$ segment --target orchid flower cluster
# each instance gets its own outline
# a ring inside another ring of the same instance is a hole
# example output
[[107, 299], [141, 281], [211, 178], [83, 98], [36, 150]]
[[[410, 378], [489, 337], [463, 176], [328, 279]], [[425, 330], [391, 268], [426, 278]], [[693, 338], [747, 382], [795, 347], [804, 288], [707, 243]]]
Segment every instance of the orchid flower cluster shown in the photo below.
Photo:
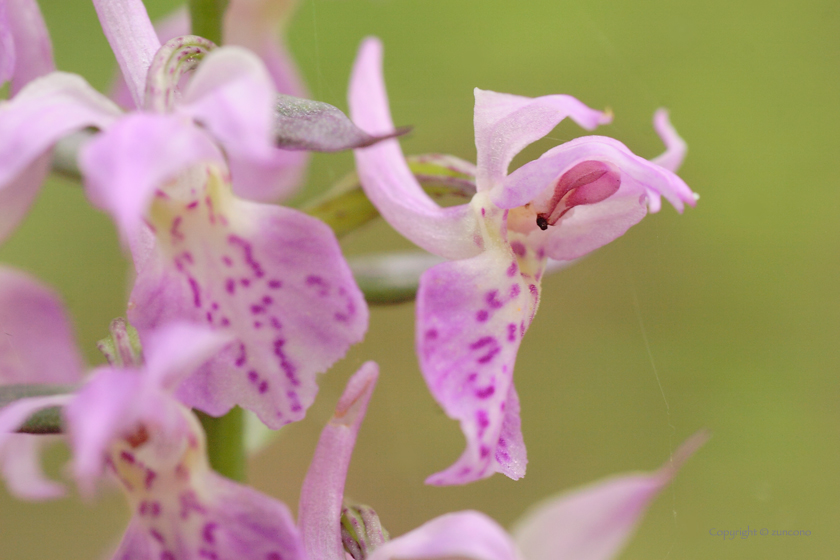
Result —
[[[65, 487], [42, 473], [39, 454], [45, 443], [61, 437], [73, 452], [69, 472], [82, 495], [92, 496], [106, 479], [118, 484], [133, 514], [113, 559], [385, 560], [464, 557], [479, 560], [607, 559], [619, 553], [650, 502], [704, 440], [702, 433], [686, 442], [667, 464], [653, 473], [623, 475], [550, 499], [532, 511], [510, 533], [479, 511], [462, 511], [441, 516], [404, 535], [391, 539], [373, 508], [345, 501], [344, 486], [355, 441], [379, 374], [377, 364], [367, 361], [351, 379], [320, 439], [302, 488], [297, 521], [284, 504], [243, 484], [241, 473], [226, 468], [204, 432], [214, 422], [235, 422], [240, 409], [252, 412], [269, 430], [302, 420], [319, 392], [316, 380], [363, 338], [368, 327], [368, 305], [382, 297], [342, 255], [337, 237], [380, 214], [394, 229], [432, 255], [387, 261], [386, 281], [420, 270], [408, 297], [416, 297], [416, 347], [421, 370], [432, 396], [464, 432], [466, 449], [451, 467], [426, 479], [432, 485], [464, 485], [500, 473], [517, 480], [525, 475], [527, 460], [513, 373], [518, 348], [538, 308], [542, 276], [618, 238], [666, 199], [680, 212], [697, 198], [676, 174], [687, 149], [662, 110], [653, 121], [667, 149], [657, 159], [646, 161], [612, 138], [583, 135], [508, 173], [514, 155], [568, 118], [590, 131], [612, 118], [565, 94], [532, 98], [475, 89], [476, 164], [440, 154], [404, 158], [390, 114], [382, 71], [382, 44], [374, 37], [362, 41], [349, 83], [349, 117], [336, 108], [310, 99], [280, 36], [294, 6], [289, 0], [230, 0], [219, 26], [224, 46], [190, 32], [192, 12], [181, 10], [155, 28], [140, 0], [92, 0], [122, 74], [110, 96], [97, 92], [81, 76], [55, 71], [48, 32], [35, 0], [0, 0], [0, 82], [10, 82], [8, 99], [0, 102], [0, 241], [9, 235], [25, 216], [47, 174], [54, 168], [77, 174], [92, 205], [110, 214], [135, 271], [124, 319], [115, 319], [100, 346], [109, 363], [88, 370], [73, 338], [71, 323], [54, 291], [23, 271], [0, 267], [0, 367], [0, 469], [10, 492], [21, 499], [40, 500], [62, 497]], [[300, 210], [280, 205], [303, 183], [309, 151], [352, 150], [356, 156], [355, 179]], [[462, 205], [441, 206], [428, 194], [434, 189], [470, 200]]]

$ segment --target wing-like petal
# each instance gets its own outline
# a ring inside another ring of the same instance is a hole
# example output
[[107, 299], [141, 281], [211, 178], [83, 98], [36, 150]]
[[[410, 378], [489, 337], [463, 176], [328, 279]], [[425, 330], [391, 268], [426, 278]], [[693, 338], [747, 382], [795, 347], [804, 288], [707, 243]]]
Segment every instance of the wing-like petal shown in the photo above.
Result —
[[17, 227], [24, 218], [35, 199], [41, 185], [49, 172], [52, 158], [51, 152], [47, 152], [34, 159], [20, 174], [5, 185], [0, 187], [0, 242], [4, 241]]
[[236, 404], [255, 412], [272, 429], [302, 418], [317, 394], [316, 376], [344, 355], [349, 346], [361, 340], [367, 328], [368, 309], [330, 228], [321, 222], [292, 209], [243, 201], [233, 197], [224, 179], [211, 169], [202, 188], [181, 198], [159, 196], [152, 207], [151, 218], [158, 233], [158, 256], [150, 258], [140, 273], [131, 296], [129, 319], [142, 333], [170, 322], [187, 320], [206, 323], [233, 334], [235, 342], [182, 384], [179, 395], [187, 404], [219, 416]]
[[0, 468], [10, 493], [20, 499], [32, 501], [53, 499], [63, 496], [65, 492], [64, 485], [47, 478], [42, 470], [40, 458], [41, 450], [45, 444], [52, 442], [55, 438], [41, 435], [19, 434], [13, 434], [8, 436], [0, 449]]
[[71, 325], [58, 297], [51, 289], [25, 274], [6, 267], [0, 267], [0, 325], [3, 335], [0, 339], [0, 384], [31, 384], [35, 383], [68, 384], [79, 381], [83, 370], [82, 359], [76, 347]]
[[[397, 140], [385, 140], [367, 148], [355, 150], [356, 164], [361, 183], [370, 199], [390, 225], [407, 238], [425, 250], [445, 258], [465, 258], [477, 255], [481, 250], [477, 219], [466, 204], [442, 209], [425, 193], [409, 169]], [[352, 74], [349, 95], [350, 116], [357, 125], [371, 135], [387, 135], [393, 133], [394, 127], [390, 115], [382, 73], [382, 45], [377, 39], [368, 38], [361, 45]]]
[[182, 117], [175, 115], [159, 115], [147, 113], [136, 113], [127, 116], [105, 133], [99, 135], [84, 147], [80, 156], [80, 165], [85, 176], [87, 194], [93, 204], [111, 214], [125, 240], [131, 240], [136, 236], [154, 193], [187, 169], [199, 162], [224, 162], [222, 156], [207, 135]]
[[357, 434], [364, 416], [378, 376], [378, 365], [373, 362], [366, 362], [350, 379], [338, 404], [334, 415], [321, 434], [316, 451], [309, 468], [301, 490], [299, 513], [299, 521], [307, 554], [310, 558], [322, 560], [345, 560], [341, 537], [340, 522], [344, 496], [344, 485]]
[[530, 323], [538, 303], [540, 283], [522, 274], [514, 253], [507, 247], [488, 250], [475, 258], [438, 264], [423, 274], [417, 296], [416, 344], [422, 372], [432, 394], [451, 418], [459, 420], [467, 442], [467, 448], [457, 462], [446, 470], [429, 477], [427, 483], [439, 485], [468, 483], [501, 472], [515, 480], [524, 475], [526, 459], [518, 419], [519, 407], [512, 380], [515, 358], [521, 340]]
[[46, 151], [60, 138], [72, 132], [90, 126], [105, 128], [121, 115], [120, 109], [105, 97], [96, 91], [77, 75], [56, 72], [29, 83], [13, 100], [0, 105], [0, 188], [9, 183], [37, 158]]
[[635, 155], [622, 143], [610, 138], [597, 136], [589, 136], [576, 139], [556, 147], [546, 152], [538, 159], [524, 165], [505, 178], [503, 190], [498, 197], [490, 196], [500, 208], [514, 208], [525, 204], [532, 200], [545, 190], [552, 187], [563, 174], [576, 165], [589, 161], [596, 161], [609, 163], [620, 170], [622, 184], [635, 185], [643, 194], [649, 189], [662, 194], [679, 212], [683, 210], [684, 204], [695, 205], [695, 197], [691, 190], [678, 176], [654, 163]]
[[591, 109], [575, 98], [567, 95], [555, 95], [533, 98], [482, 90], [475, 88], [474, 124], [477, 153], [477, 187], [479, 191], [490, 191], [491, 197], [497, 199], [502, 196], [503, 182], [511, 161], [523, 148], [546, 135], [565, 118], [570, 117], [587, 131], [611, 121], [611, 115]]
[[706, 433], [701, 432], [686, 441], [676, 453], [671, 461], [654, 473], [618, 476], [596, 483], [549, 500], [524, 516], [512, 533], [524, 557], [528, 560], [556, 560], [562, 558], [581, 560], [606, 560], [614, 558], [628, 540], [651, 501], [672, 479], [684, 461], [694, 453], [707, 439]]
[[[4, 82], [2, 66], [11, 58], [13, 70], [9, 76], [12, 80], [11, 91], [12, 96], [16, 95], [26, 84], [35, 79], [51, 72], [55, 69], [52, 53], [52, 48], [48, 32], [36, 0], [16, 0], [9, 2], [3, 2], [7, 20], [10, 38], [13, 43], [13, 59], [0, 50], [0, 85]], [[7, 48], [7, 40], [1, 37], [4, 33], [0, 30], [0, 42]]]
[[6, 480], [10, 492], [23, 499], [32, 500], [50, 499], [63, 495], [64, 491], [61, 485], [46, 478], [40, 468], [40, 452], [46, 436], [15, 433], [26, 421], [32, 415], [42, 410], [67, 404], [72, 397], [68, 395], [49, 396], [26, 398], [14, 402], [0, 409], [0, 470]]
[[369, 556], [369, 560], [424, 560], [462, 558], [472, 560], [519, 560], [520, 557], [512, 540], [505, 530], [494, 521], [482, 513], [474, 511], [462, 511], [441, 516], [430, 521], [408, 533], [385, 543], [379, 547]]

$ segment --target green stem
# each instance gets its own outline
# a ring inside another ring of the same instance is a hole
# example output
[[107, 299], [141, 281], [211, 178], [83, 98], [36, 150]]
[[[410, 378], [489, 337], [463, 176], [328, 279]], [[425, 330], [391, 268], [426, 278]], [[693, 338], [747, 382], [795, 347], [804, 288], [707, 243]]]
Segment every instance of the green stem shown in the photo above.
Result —
[[235, 407], [227, 414], [219, 418], [212, 417], [199, 411], [196, 412], [206, 433], [207, 443], [207, 451], [211, 467], [219, 473], [235, 481], [244, 482], [246, 478], [246, 454], [244, 442], [244, 416], [241, 408]]
[[189, 7], [192, 29], [192, 33], [208, 39], [218, 45], [222, 44], [222, 23], [228, 0], [189, 0]]

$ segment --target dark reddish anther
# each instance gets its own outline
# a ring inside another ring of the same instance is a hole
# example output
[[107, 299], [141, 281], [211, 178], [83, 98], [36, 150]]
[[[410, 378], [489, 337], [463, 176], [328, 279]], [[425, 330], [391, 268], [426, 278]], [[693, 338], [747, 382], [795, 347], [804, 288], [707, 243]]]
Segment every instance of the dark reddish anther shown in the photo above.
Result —
[[149, 440], [149, 435], [144, 425], [141, 425], [136, 431], [125, 438], [125, 439], [130, 446], [135, 449], [143, 444]]
[[548, 229], [549, 225], [548, 219], [543, 215], [538, 215], [536, 218], [536, 224], [540, 229], [544, 231]]

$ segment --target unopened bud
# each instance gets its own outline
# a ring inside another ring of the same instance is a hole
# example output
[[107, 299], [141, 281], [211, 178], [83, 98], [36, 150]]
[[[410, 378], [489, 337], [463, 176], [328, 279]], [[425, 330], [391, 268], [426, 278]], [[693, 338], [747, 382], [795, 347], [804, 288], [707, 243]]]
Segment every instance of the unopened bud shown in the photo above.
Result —
[[364, 505], [350, 505], [343, 508], [341, 519], [341, 531], [342, 541], [345, 551], [351, 555], [354, 560], [364, 560], [378, 547], [389, 539], [389, 534], [382, 526], [376, 513], [371, 507]]

